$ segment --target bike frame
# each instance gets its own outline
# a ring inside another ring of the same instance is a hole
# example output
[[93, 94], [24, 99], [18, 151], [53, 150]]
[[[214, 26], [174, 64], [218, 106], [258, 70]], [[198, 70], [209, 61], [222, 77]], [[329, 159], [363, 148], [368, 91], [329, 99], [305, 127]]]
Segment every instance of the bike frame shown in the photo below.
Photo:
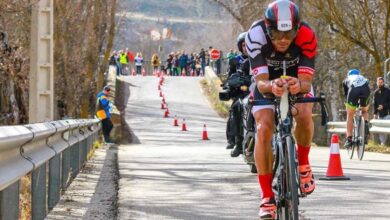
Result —
[[[327, 112], [323, 102], [325, 98], [324, 97], [316, 98], [298, 98], [295, 96], [287, 96], [287, 100], [282, 98], [277, 98], [258, 100], [252, 102], [258, 105], [264, 105], [275, 104], [275, 120], [277, 124], [274, 131], [275, 137], [274, 144], [277, 146], [273, 146], [275, 150], [274, 161], [273, 175], [276, 179], [278, 195], [276, 200], [277, 200], [278, 219], [299, 219], [298, 213], [299, 196], [304, 197], [305, 195], [300, 188], [300, 179], [298, 169], [298, 165], [297, 154], [295, 145], [295, 141], [292, 134], [293, 120], [293, 116], [291, 110], [294, 104], [298, 103], [321, 102], [321, 110], [323, 115], [327, 115]], [[286, 113], [286, 109], [281, 109], [282, 106], [287, 107], [287, 113], [283, 119], [283, 113]], [[321, 123], [326, 125], [326, 120]]]

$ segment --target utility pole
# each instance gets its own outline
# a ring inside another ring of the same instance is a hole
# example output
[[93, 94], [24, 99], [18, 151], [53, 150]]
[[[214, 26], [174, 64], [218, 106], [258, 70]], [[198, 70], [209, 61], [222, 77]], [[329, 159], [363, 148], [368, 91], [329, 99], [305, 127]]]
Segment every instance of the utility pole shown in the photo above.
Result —
[[54, 120], [54, 79], [53, 44], [53, 0], [40, 0], [32, 7], [31, 29], [30, 64], [29, 112], [29, 122], [32, 123]]

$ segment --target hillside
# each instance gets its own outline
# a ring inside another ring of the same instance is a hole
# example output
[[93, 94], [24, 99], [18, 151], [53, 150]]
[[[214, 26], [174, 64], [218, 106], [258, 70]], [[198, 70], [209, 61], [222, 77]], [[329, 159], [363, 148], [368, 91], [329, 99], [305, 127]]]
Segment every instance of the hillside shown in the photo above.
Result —
[[[148, 1], [138, 0], [127, 0], [120, 3], [117, 18], [120, 22], [118, 28], [115, 44], [116, 49], [128, 48], [133, 51], [141, 51], [148, 58], [153, 53], [157, 51], [160, 44], [163, 49], [162, 54], [166, 54], [172, 51], [184, 50], [187, 52], [198, 52], [202, 47], [207, 48], [210, 46], [226, 51], [235, 45], [235, 39], [241, 28], [238, 24], [228, 12], [218, 4], [211, 0], [196, 0], [192, 1], [186, 0], [152, 0]], [[162, 40], [152, 41], [150, 34], [151, 29], [162, 33], [164, 28], [171, 29], [173, 34], [171, 38]]]

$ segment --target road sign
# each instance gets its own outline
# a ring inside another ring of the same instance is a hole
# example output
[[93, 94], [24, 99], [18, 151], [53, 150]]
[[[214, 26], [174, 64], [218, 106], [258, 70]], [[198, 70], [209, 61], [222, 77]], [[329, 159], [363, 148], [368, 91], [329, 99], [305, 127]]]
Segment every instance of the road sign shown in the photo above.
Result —
[[216, 49], [212, 49], [210, 53], [210, 56], [212, 60], [216, 60], [220, 59], [220, 51]]

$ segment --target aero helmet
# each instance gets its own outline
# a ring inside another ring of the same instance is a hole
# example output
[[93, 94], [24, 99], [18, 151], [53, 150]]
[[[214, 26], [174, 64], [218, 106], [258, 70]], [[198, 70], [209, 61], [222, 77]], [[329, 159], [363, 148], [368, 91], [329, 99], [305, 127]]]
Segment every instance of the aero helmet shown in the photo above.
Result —
[[270, 4], [269, 4], [265, 12], [265, 22], [267, 30], [268, 35], [272, 38], [271, 34], [271, 30], [281, 31], [284, 32], [292, 30], [297, 31], [300, 23], [300, 19], [299, 10], [297, 5], [291, 1], [287, 0], [278, 0]]
[[244, 32], [240, 34], [239, 35], [237, 39], [237, 44], [238, 50], [242, 53], [243, 53], [242, 48], [242, 43], [245, 42], [245, 39], [247, 32]]
[[353, 75], [360, 75], [360, 71], [357, 69], [350, 69], [348, 72], [348, 76]]

